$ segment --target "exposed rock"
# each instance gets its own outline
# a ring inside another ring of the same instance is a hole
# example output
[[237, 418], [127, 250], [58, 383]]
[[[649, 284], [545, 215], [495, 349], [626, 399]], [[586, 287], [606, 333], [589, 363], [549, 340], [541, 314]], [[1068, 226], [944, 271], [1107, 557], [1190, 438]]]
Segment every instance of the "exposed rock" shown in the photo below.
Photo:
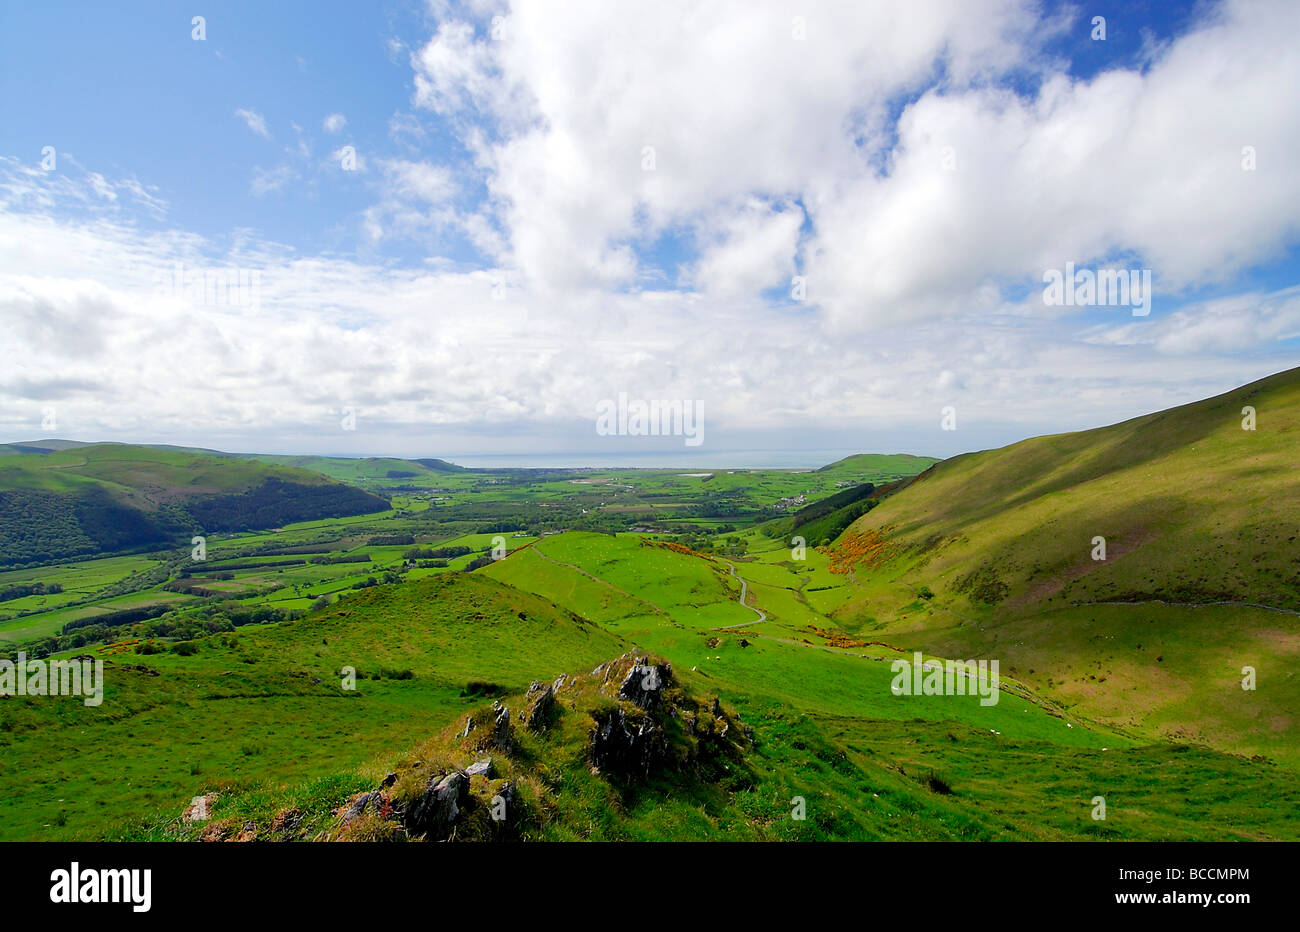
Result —
[[199, 838], [200, 842], [224, 842], [230, 839], [230, 826], [214, 823], [205, 828]]
[[659, 707], [662, 701], [663, 689], [672, 683], [672, 672], [670, 664], [653, 665], [646, 662], [644, 658], [639, 658], [633, 665], [623, 680], [618, 693], [619, 697], [632, 702], [641, 708], [648, 710]]
[[664, 733], [647, 714], [638, 722], [632, 721], [622, 706], [596, 714], [596, 725], [591, 738], [590, 757], [594, 766], [603, 772], [609, 772], [640, 779], [647, 778], [652, 769], [665, 757], [667, 748]]
[[498, 702], [493, 702], [493, 708], [496, 714], [494, 720], [490, 737], [490, 745], [503, 753], [509, 753], [513, 748], [513, 735], [511, 730], [509, 709]]
[[388, 772], [381, 782], [381, 788], [390, 788], [395, 784], [398, 778], [397, 774], [394, 772]]
[[543, 731], [549, 726], [557, 710], [557, 705], [553, 686], [549, 684], [545, 686], [534, 680], [525, 698], [525, 710], [522, 714], [522, 720], [530, 731]]
[[214, 793], [210, 793], [194, 797], [189, 806], [183, 811], [182, 822], [197, 822], [206, 821], [211, 818], [212, 807], [218, 799], [218, 795]]
[[359, 817], [370, 807], [378, 809], [382, 798], [378, 790], [359, 794], [341, 814], [341, 820], [343, 824], [349, 823]]
[[493, 764], [492, 759], [488, 757], [471, 764], [465, 771], [466, 775], [471, 777], [481, 775], [486, 777], [491, 775]]
[[444, 775], [436, 775], [429, 778], [424, 791], [405, 811], [402, 818], [403, 824], [412, 834], [424, 834], [430, 840], [444, 840], [450, 836], [456, 820], [469, 795], [469, 778], [464, 772], [452, 771]]

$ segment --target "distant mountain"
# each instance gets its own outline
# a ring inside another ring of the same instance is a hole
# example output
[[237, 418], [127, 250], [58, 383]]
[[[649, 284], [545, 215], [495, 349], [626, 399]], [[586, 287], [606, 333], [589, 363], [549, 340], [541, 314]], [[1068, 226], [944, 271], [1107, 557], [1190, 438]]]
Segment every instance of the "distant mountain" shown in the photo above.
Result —
[[[371, 513], [388, 508], [383, 498], [304, 469], [225, 456], [121, 444], [66, 444], [63, 450], [53, 449], [57, 441], [10, 445], [26, 452], [0, 457], [0, 566], [30, 564], [114, 551], [166, 546], [194, 534], [274, 527], [297, 521]], [[32, 456], [39, 448], [54, 450]]]
[[814, 471], [820, 473], [859, 473], [877, 475], [892, 475], [896, 477], [910, 476], [920, 472], [934, 463], [941, 462], [937, 458], [907, 454], [855, 454], [821, 467]]
[[0, 444], [0, 455], [11, 453], [23, 453], [42, 454], [66, 450], [89, 445], [89, 443], [77, 441], [52, 439]]
[[468, 471], [462, 467], [456, 466], [440, 459], [406, 459], [391, 457], [346, 457], [313, 455], [293, 456], [266, 454], [254, 454], [247, 457], [261, 462], [281, 464], [310, 470], [337, 480], [352, 483], [363, 482], [367, 480], [413, 478], [433, 472], [443, 473]]
[[422, 458], [413, 461], [422, 465], [431, 470], [441, 472], [464, 472], [469, 470], [464, 467], [453, 464], [441, 459], [433, 458]]

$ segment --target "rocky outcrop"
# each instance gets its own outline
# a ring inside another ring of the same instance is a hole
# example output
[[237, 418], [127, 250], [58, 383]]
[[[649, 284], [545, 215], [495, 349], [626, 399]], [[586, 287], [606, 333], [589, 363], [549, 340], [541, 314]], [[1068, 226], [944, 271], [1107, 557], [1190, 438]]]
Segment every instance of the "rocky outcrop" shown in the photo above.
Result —
[[512, 752], [515, 745], [509, 709], [499, 701], [494, 700], [490, 710], [473, 714], [467, 717], [464, 725], [457, 733], [458, 739], [469, 739], [474, 750], [482, 751], [492, 749], [508, 754]]
[[631, 716], [620, 706], [595, 715], [596, 726], [592, 734], [589, 752], [592, 764], [601, 772], [644, 780], [666, 757], [667, 744], [662, 728], [648, 715]]
[[[633, 785], [652, 781], [666, 788], [691, 782], [737, 781], [745, 779], [744, 751], [752, 745], [747, 728], [714, 697], [696, 699], [675, 678], [670, 664], [630, 653], [599, 665], [589, 673], [567, 674], [550, 682], [534, 681], [513, 714], [499, 699], [454, 722], [386, 776], [376, 789], [354, 796], [333, 812], [336, 821], [320, 836], [334, 840], [520, 840], [546, 836], [546, 826], [557, 817], [560, 800], [555, 788], [572, 765], [571, 744], [586, 734], [585, 766], [608, 782], [613, 792], [625, 792]], [[516, 733], [512, 717], [524, 724]]]
[[[629, 781], [645, 781], [657, 772], [671, 770], [705, 780], [720, 769], [727, 771], [726, 760], [738, 760], [751, 742], [743, 728], [733, 728], [733, 720], [716, 697], [709, 706], [692, 699], [675, 680], [671, 665], [628, 654], [601, 666], [594, 674], [601, 676], [598, 692], [617, 701], [616, 707], [603, 706], [591, 713], [595, 724], [590, 736], [589, 757], [594, 767], [607, 777]], [[582, 677], [574, 677], [574, 686], [580, 690]]]
[[493, 709], [495, 714], [489, 740], [490, 746], [504, 753], [509, 753], [513, 750], [514, 744], [513, 734], [511, 729], [509, 709], [499, 702], [493, 702]]
[[656, 709], [662, 704], [664, 691], [673, 683], [671, 664], [649, 664], [645, 658], [638, 658], [629, 669], [621, 683], [618, 693], [619, 698], [629, 701], [646, 710]]
[[444, 774], [431, 776], [426, 783], [424, 791], [401, 813], [401, 821], [406, 830], [413, 835], [423, 835], [429, 840], [445, 840], [450, 837], [458, 817], [468, 798], [470, 781], [467, 775], [459, 770]]
[[525, 708], [521, 718], [527, 728], [534, 732], [546, 731], [559, 711], [555, 695], [555, 687], [551, 684], [542, 684], [534, 680], [524, 699]]

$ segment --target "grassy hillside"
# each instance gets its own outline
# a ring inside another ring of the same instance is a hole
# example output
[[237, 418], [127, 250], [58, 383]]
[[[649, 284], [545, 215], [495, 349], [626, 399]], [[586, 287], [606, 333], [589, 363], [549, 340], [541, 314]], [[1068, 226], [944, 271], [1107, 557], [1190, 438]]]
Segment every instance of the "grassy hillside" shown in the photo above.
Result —
[[270, 527], [314, 518], [347, 516], [384, 510], [388, 504], [378, 497], [306, 470], [181, 451], [116, 444], [92, 444], [49, 453], [27, 452], [0, 457], [0, 566], [16, 566], [100, 553], [160, 546], [188, 534]]
[[[1300, 654], [1300, 540], [1296, 522], [1300, 501], [1294, 466], [1300, 447], [1300, 374], [1297, 368], [1213, 398], [1095, 430], [1036, 438], [1003, 449], [959, 456], [935, 466], [854, 523], [838, 543], [841, 552], [857, 556], [853, 575], [862, 595], [834, 612], [839, 624], [901, 646], [920, 646], [940, 653], [997, 656], [1027, 682], [1079, 712], [1143, 731], [1298, 762], [1300, 683], [1290, 672]], [[1241, 689], [1244, 666], [1257, 669], [1258, 689]], [[1241, 429], [1246, 405], [1256, 410], [1257, 430]]]
[[[225, 792], [267, 781], [288, 783], [385, 759], [483, 702], [470, 684], [509, 695], [525, 690], [532, 678], [590, 666], [626, 650], [620, 639], [539, 598], [475, 575], [460, 573], [361, 591], [308, 618], [199, 639], [196, 653], [141, 653], [131, 642], [93, 652], [105, 661], [105, 695], [101, 707], [85, 707], [78, 698], [0, 697], [0, 839], [95, 837], [131, 815], [145, 816], [159, 808], [172, 817], [197, 793], [216, 787]], [[355, 690], [344, 690], [341, 669], [349, 665], [356, 670]]]
[[[298, 783], [209, 791], [210, 819], [196, 823], [173, 814], [135, 822], [110, 837], [131, 840], [285, 841], [702, 840], [965, 840], [1197, 838], [1200, 828], [1166, 803], [1171, 787], [1216, 827], [1216, 837], [1239, 839], [1294, 837], [1294, 827], [1265, 794], [1275, 792], [1279, 806], [1293, 805], [1300, 793], [1276, 772], [1263, 771], [1243, 788], [1241, 763], [1212, 753], [1175, 748], [1144, 748], [1125, 753], [1056, 748], [1041, 742], [1007, 741], [958, 723], [902, 725], [842, 717], [823, 721], [772, 706], [740, 710], [720, 702], [710, 683], [642, 654], [662, 682], [636, 699], [644, 666], [631, 651], [586, 670], [535, 683], [527, 694], [505, 700], [509, 723], [499, 728], [500, 707], [480, 704], [404, 752], [374, 765]], [[1091, 794], [1106, 793], [1111, 809], [1106, 823], [1090, 819]], [[610, 735], [626, 735], [629, 744], [610, 746]], [[438, 799], [455, 799], [455, 810], [437, 806]]]

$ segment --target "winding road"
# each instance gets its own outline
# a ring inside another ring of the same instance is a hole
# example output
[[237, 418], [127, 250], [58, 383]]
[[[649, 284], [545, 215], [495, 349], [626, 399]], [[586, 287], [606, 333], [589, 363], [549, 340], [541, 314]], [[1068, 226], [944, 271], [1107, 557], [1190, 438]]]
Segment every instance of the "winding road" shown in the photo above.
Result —
[[724, 630], [748, 626], [760, 623], [767, 619], [766, 613], [745, 603], [745, 599], [747, 592], [747, 581], [735, 572], [734, 564], [725, 560], [732, 576], [740, 581], [742, 585], [742, 589], [739, 600], [741, 605], [756, 613], [757, 617], [754, 621], [733, 624], [716, 627], [710, 630]]

